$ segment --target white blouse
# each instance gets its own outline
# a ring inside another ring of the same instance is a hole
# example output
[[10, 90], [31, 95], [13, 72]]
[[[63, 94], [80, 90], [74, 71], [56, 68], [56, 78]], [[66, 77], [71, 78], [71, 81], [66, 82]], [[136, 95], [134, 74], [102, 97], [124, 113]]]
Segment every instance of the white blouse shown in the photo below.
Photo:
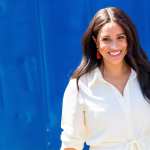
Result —
[[150, 150], [150, 105], [144, 98], [141, 91], [137, 78], [136, 72], [132, 69], [128, 80], [124, 89], [123, 96], [117, 88], [105, 80], [104, 79], [99, 68], [95, 68], [92, 72], [82, 76], [79, 81], [79, 85], [80, 89], [78, 93], [75, 79], [71, 79], [65, 91], [63, 100], [62, 119], [61, 126], [63, 130], [61, 134], [61, 150], [65, 148], [74, 148], [77, 150], [82, 150], [85, 141], [90, 147], [90, 150]]

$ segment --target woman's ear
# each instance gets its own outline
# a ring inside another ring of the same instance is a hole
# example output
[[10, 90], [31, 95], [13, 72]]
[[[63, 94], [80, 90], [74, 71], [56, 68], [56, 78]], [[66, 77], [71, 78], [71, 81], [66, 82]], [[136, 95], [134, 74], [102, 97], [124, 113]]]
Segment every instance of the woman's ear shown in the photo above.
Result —
[[97, 41], [95, 37], [93, 35], [92, 38], [95, 43], [96, 45], [97, 43]]
[[97, 40], [93, 35], [92, 38], [98, 50], [98, 45]]

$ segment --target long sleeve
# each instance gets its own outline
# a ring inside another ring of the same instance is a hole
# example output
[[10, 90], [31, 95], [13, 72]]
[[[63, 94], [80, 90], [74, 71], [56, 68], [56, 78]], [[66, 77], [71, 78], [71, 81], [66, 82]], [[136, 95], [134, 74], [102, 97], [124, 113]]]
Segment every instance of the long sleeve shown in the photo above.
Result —
[[85, 140], [85, 120], [84, 120], [85, 118], [83, 110], [82, 101], [77, 90], [76, 81], [75, 79], [72, 79], [67, 86], [64, 94], [63, 101], [62, 114], [61, 127], [63, 130], [61, 134], [61, 139], [62, 143], [61, 146], [61, 150], [62, 150], [65, 148], [74, 148], [78, 150], [82, 150]]

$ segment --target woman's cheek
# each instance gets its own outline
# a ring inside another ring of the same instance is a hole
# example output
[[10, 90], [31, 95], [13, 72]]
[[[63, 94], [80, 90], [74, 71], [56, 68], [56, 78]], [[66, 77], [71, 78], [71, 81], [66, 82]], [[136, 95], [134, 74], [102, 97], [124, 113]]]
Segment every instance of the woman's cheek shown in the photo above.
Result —
[[104, 46], [102, 47], [101, 47], [99, 51], [101, 52], [99, 53], [103, 53], [102, 54], [107, 52], [109, 50], [108, 47]]

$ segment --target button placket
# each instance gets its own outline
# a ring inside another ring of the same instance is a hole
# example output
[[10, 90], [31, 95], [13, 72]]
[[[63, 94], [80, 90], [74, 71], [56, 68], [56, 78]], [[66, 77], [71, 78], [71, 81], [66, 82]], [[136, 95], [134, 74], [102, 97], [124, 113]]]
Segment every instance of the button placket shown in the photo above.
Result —
[[128, 82], [124, 90], [124, 95], [123, 95], [121, 100], [123, 101], [120, 101], [122, 108], [124, 112], [126, 118], [126, 122], [128, 127], [128, 136], [132, 138], [133, 136], [134, 138], [134, 132], [133, 128], [132, 115], [131, 107], [130, 98], [130, 86], [129, 82]]

